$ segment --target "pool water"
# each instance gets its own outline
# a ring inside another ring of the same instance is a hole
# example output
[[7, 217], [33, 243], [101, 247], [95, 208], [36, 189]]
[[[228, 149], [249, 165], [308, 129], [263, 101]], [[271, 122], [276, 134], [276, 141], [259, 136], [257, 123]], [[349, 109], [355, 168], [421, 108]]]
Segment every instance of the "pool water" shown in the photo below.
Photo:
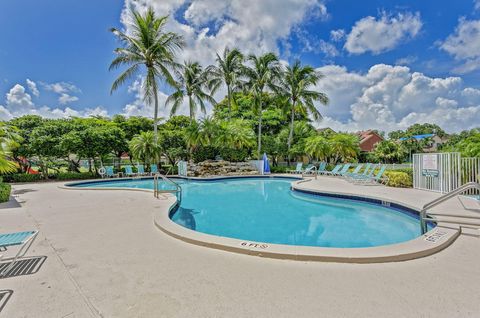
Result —
[[[171, 217], [174, 222], [189, 229], [204, 233], [250, 241], [280, 244], [325, 247], [353, 248], [358, 247], [369, 247], [392, 244], [407, 241], [421, 236], [418, 218], [402, 211], [377, 204], [354, 200], [314, 195], [290, 190], [292, 179], [268, 178], [243, 178], [212, 181], [199, 181], [175, 180], [181, 185], [183, 194], [181, 204]], [[108, 187], [153, 189], [153, 179], [133, 179], [79, 184], [75, 186], [83, 187]], [[169, 189], [170, 185], [164, 184], [162, 188]]]

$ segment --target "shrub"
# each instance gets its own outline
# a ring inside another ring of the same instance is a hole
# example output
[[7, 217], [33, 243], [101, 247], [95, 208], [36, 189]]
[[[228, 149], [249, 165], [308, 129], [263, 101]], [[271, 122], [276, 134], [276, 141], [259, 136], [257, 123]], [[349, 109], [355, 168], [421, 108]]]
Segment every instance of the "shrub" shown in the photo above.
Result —
[[60, 173], [56, 175], [56, 179], [59, 180], [77, 180], [88, 179], [92, 179], [97, 177], [96, 174], [88, 172], [84, 173], [70, 172], [66, 172], [64, 173]]
[[400, 171], [386, 171], [385, 174], [389, 179], [387, 185], [392, 187], [411, 188], [413, 185], [413, 177], [406, 172]]
[[20, 182], [36, 182], [42, 180], [42, 175], [40, 174], [30, 174], [20, 173], [18, 174], [14, 174], [4, 175], [3, 178], [5, 182], [15, 182], [13, 183]]
[[174, 175], [178, 174], [178, 167], [176, 166], [166, 165], [162, 165], [161, 169], [160, 167], [160, 172], [163, 174]]
[[271, 173], [285, 173], [289, 170], [295, 170], [295, 167], [281, 166], [271, 166], [270, 169]]
[[208, 146], [202, 147], [204, 146], [199, 146], [192, 154], [192, 160], [196, 163], [211, 159], [214, 160], [217, 153], [217, 150], [213, 147]]
[[248, 157], [249, 151], [246, 149], [238, 149], [238, 150], [230, 148], [224, 148], [220, 149], [219, 154], [223, 159], [224, 160], [232, 162], [243, 162]]
[[0, 183], [0, 202], [5, 202], [9, 201], [11, 190], [11, 186], [8, 184], [4, 183]]

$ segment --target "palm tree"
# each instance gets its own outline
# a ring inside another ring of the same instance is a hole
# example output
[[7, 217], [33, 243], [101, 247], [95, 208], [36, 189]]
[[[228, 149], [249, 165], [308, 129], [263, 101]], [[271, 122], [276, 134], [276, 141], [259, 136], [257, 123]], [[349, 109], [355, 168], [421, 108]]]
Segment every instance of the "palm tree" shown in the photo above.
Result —
[[186, 62], [181, 67], [181, 71], [177, 73], [177, 78], [176, 91], [167, 98], [165, 106], [172, 104], [171, 115], [174, 115], [186, 97], [188, 100], [190, 118], [193, 122], [197, 108], [200, 107], [201, 112], [206, 113], [205, 100], [212, 104], [216, 104], [216, 102], [212, 96], [205, 91], [209, 82], [209, 72], [203, 70], [202, 66], [197, 62]]
[[18, 147], [22, 139], [18, 133], [18, 129], [9, 125], [4, 122], [0, 122], [0, 173], [11, 173], [17, 171], [17, 166], [15, 162], [9, 160], [9, 156], [11, 153], [11, 149]]
[[183, 38], [179, 35], [173, 32], [165, 32], [165, 26], [167, 22], [168, 16], [156, 18], [153, 9], [150, 7], [144, 15], [134, 11], [131, 12], [132, 21], [131, 28], [131, 33], [127, 34], [115, 28], [111, 28], [111, 32], [121, 40], [123, 47], [115, 49], [116, 58], [111, 63], [109, 70], [112, 70], [124, 65], [128, 66], [127, 70], [122, 73], [112, 84], [111, 93], [116, 90], [124, 83], [128, 80], [134, 78], [141, 70], [141, 66], [144, 65], [146, 69], [146, 77], [143, 83], [144, 101], [149, 104], [154, 103], [154, 132], [155, 138], [157, 138], [158, 112], [158, 92], [159, 80], [163, 80], [169, 85], [174, 86], [175, 82], [170, 72], [175, 69], [177, 65], [174, 60], [176, 51], [180, 49], [184, 46]]
[[261, 156], [261, 145], [262, 123], [262, 98], [267, 88], [274, 91], [279, 89], [276, 85], [281, 72], [280, 64], [276, 55], [272, 53], [267, 53], [261, 56], [249, 55], [248, 60], [251, 64], [251, 66], [246, 66], [243, 71], [247, 79], [246, 88], [253, 94], [255, 107], [258, 113], [258, 148], [257, 153], [259, 160]]
[[240, 87], [240, 80], [242, 69], [242, 65], [244, 58], [241, 52], [235, 48], [231, 50], [228, 47], [224, 49], [222, 57], [217, 52], [216, 59], [217, 65], [212, 65], [207, 68], [211, 75], [211, 83], [210, 83], [212, 94], [216, 92], [220, 86], [224, 83], [227, 89], [227, 94], [229, 114], [229, 119], [231, 118], [231, 114], [233, 97], [233, 92], [238, 91]]
[[289, 101], [288, 105], [290, 109], [290, 130], [287, 142], [288, 153], [290, 150], [294, 131], [295, 111], [301, 111], [307, 114], [311, 114], [315, 120], [322, 118], [322, 116], [315, 106], [314, 102], [317, 101], [324, 105], [328, 104], [329, 100], [326, 94], [312, 90], [311, 90], [323, 76], [323, 75], [310, 66], [302, 66], [300, 61], [296, 60], [292, 66], [288, 66], [283, 74], [280, 86], [280, 92], [287, 97]]
[[242, 149], [252, 149], [255, 145], [255, 134], [251, 127], [250, 123], [243, 119], [234, 119], [236, 120], [220, 122], [219, 127], [219, 132], [215, 140], [217, 147], [227, 147], [239, 150]]
[[332, 150], [331, 146], [328, 140], [324, 137], [320, 135], [316, 135], [310, 137], [306, 139], [305, 146], [305, 153], [310, 156], [322, 160], [327, 161], [327, 160], [331, 154]]
[[332, 136], [329, 141], [332, 149], [332, 154], [334, 157], [334, 162], [338, 162], [339, 160], [346, 161], [352, 160], [357, 158], [360, 151], [359, 144], [359, 140], [357, 136], [351, 134], [343, 133], [339, 133]]
[[154, 133], [150, 131], [146, 131], [139, 134], [133, 137], [129, 144], [129, 148], [131, 153], [134, 158], [143, 162], [148, 165], [151, 163], [155, 163], [159, 161], [161, 156], [161, 147], [155, 137], [156, 137]]

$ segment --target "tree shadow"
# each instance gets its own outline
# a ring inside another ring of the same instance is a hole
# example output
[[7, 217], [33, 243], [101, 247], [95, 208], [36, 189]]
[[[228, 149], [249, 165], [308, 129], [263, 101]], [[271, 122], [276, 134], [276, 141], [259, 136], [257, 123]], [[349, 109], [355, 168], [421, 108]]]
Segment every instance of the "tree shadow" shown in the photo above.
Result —
[[[33, 257], [27, 257], [17, 260], [15, 264], [11, 270], [5, 275], [0, 277], [2, 279], [14, 277], [34, 274], [38, 272], [43, 265], [47, 258], [47, 256], [37, 256]], [[0, 272], [9, 265], [12, 263], [10, 262], [2, 262], [0, 265]]]
[[21, 203], [23, 203], [24, 202], [19, 202], [15, 197], [11, 196], [10, 197], [9, 201], [1, 203], [0, 204], [0, 209], [21, 208]]
[[31, 189], [15, 189], [12, 191], [12, 195], [18, 195], [27, 193], [32, 192], [36, 192], [39, 190]]
[[1, 313], [7, 303], [10, 299], [13, 294], [13, 290], [0, 290], [0, 313]]

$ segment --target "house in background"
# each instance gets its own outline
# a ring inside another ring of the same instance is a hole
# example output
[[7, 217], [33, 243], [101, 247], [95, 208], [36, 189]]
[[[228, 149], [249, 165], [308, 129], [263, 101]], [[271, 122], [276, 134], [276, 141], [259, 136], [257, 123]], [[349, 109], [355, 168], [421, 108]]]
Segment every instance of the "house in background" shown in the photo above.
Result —
[[423, 152], [435, 152], [439, 150], [440, 146], [444, 144], [449, 139], [446, 137], [439, 137], [438, 135], [434, 134], [424, 134], [420, 135], [415, 135], [408, 137], [403, 137], [398, 140], [403, 141], [411, 139], [417, 141], [417, 142], [424, 141], [425, 143], [423, 147]]
[[366, 130], [368, 131], [363, 131], [357, 132], [357, 136], [358, 135], [360, 139], [360, 143], [359, 145], [362, 152], [372, 152], [374, 149], [376, 144], [384, 140], [384, 138], [373, 130]]

